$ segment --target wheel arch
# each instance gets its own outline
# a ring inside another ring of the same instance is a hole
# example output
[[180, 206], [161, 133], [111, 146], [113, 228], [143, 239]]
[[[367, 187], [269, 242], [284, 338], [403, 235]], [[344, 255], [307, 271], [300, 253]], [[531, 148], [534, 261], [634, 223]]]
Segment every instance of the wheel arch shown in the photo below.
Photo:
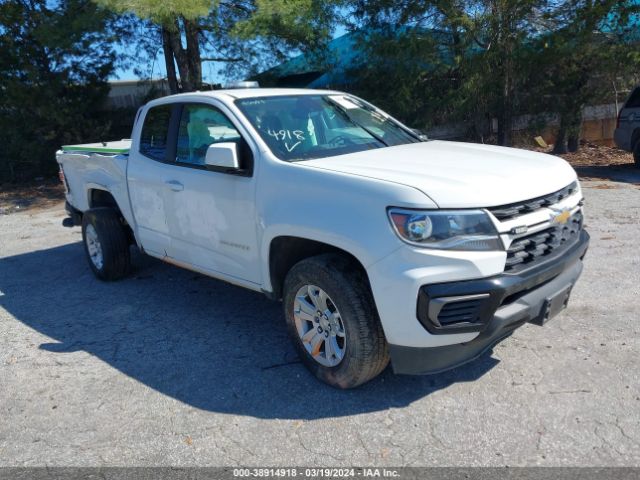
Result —
[[87, 197], [89, 208], [109, 207], [113, 208], [121, 214], [123, 213], [119, 206], [114, 196], [110, 191], [103, 187], [98, 187], [94, 186], [88, 188], [87, 193]]
[[127, 232], [128, 238], [130, 243], [137, 243], [133, 229], [122, 208], [121, 208], [112, 192], [103, 186], [97, 185], [89, 185], [87, 189], [87, 203], [90, 209], [97, 208], [110, 208], [116, 211], [121, 218], [124, 227]]
[[303, 237], [287, 235], [279, 235], [270, 240], [268, 251], [268, 278], [271, 289], [264, 291], [268, 296], [276, 300], [282, 299], [284, 281], [287, 274], [294, 265], [304, 259], [323, 254], [332, 253], [348, 258], [351, 263], [363, 273], [369, 287], [371, 288], [365, 266], [356, 255], [345, 249], [325, 242]]

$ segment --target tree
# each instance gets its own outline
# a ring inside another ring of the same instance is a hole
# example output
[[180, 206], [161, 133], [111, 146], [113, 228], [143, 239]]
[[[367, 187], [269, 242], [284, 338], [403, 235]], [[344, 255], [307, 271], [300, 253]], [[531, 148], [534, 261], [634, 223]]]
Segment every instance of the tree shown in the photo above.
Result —
[[538, 99], [540, 110], [558, 113], [560, 123], [554, 149], [555, 154], [578, 150], [583, 110], [585, 106], [600, 103], [611, 103], [614, 83], [640, 72], [640, 53], [637, 39], [633, 35], [640, 27], [634, 20], [634, 15], [640, 14], [640, 3], [617, 0], [567, 0], [548, 12], [547, 25], [548, 29], [532, 42], [532, 52], [530, 64], [535, 66], [529, 73], [528, 91]]
[[265, 66], [269, 59], [282, 60], [291, 49], [309, 50], [318, 48], [330, 38], [332, 11], [330, 2], [319, 0], [218, 0], [214, 1], [194, 0], [168, 0], [160, 2], [156, 0], [95, 0], [116, 12], [132, 12], [141, 18], [151, 21], [158, 28], [164, 53], [165, 65], [171, 93], [191, 91], [202, 88], [202, 62], [213, 62], [230, 65], [226, 73], [234, 73], [255, 71], [258, 65]]
[[[405, 101], [408, 105], [419, 105], [424, 103], [419, 96], [430, 104], [422, 113], [429, 114], [436, 122], [463, 121], [477, 127], [475, 137], [481, 135], [488, 120], [496, 117], [498, 122], [498, 144], [510, 146], [514, 115], [517, 109], [518, 88], [521, 83], [521, 52], [526, 39], [531, 32], [543, 0], [423, 0], [398, 4], [389, 0], [370, 0], [366, 2], [356, 0], [345, 2], [354, 12], [356, 21], [352, 25], [353, 30], [366, 32], [362, 49], [370, 60], [361, 73], [382, 82], [391, 76], [396, 84], [385, 91], [400, 91], [409, 95]], [[387, 42], [379, 42], [380, 32], [387, 35]], [[413, 64], [406, 55], [409, 51], [415, 56]], [[381, 69], [377, 74], [371, 74], [377, 68]], [[421, 123], [431, 123], [426, 117]], [[393, 66], [393, 73], [389, 72], [389, 66]]]
[[56, 171], [54, 153], [62, 144], [73, 143], [89, 139], [100, 139], [110, 126], [99, 114], [108, 93], [107, 77], [113, 70], [115, 62], [113, 43], [117, 37], [124, 35], [108, 12], [85, 0], [66, 0], [54, 3], [43, 0], [5, 0], [0, 6], [0, 126], [0, 179], [15, 181], [33, 176], [50, 174]]
[[390, 0], [371, 0], [364, 2], [356, 0], [344, 2], [343, 7], [349, 11], [347, 26], [355, 40], [354, 49], [357, 56], [345, 76], [351, 80], [348, 88], [381, 106], [411, 125], [420, 128], [427, 128], [453, 119], [466, 121], [468, 116], [473, 116], [473, 107], [460, 93], [465, 76], [470, 37], [464, 31], [461, 18], [457, 16], [459, 5], [454, 1], [423, 1], [405, 2], [400, 5]]
[[497, 119], [497, 144], [509, 146], [512, 144], [512, 135], [519, 91], [523, 78], [520, 74], [522, 70], [522, 52], [534, 30], [538, 11], [544, 7], [544, 2], [540, 0], [484, 0], [475, 5], [479, 12], [474, 18], [469, 14], [468, 24], [472, 25], [470, 32], [478, 46], [482, 49], [482, 53], [471, 57], [481, 66], [488, 91], [493, 93], [493, 112]]
[[633, 0], [421, 0], [400, 3], [389, 0], [343, 0], [343, 6], [353, 14], [348, 26], [360, 39], [357, 50], [363, 53], [350, 73], [354, 81], [351, 88], [390, 108], [397, 115], [416, 126], [448, 124], [469, 126], [468, 137], [484, 140], [489, 120], [497, 119], [497, 144], [511, 145], [515, 116], [534, 113], [560, 113], [558, 150], [577, 148], [583, 106], [601, 101], [612, 90], [611, 85], [627, 81], [639, 72], [640, 2]]

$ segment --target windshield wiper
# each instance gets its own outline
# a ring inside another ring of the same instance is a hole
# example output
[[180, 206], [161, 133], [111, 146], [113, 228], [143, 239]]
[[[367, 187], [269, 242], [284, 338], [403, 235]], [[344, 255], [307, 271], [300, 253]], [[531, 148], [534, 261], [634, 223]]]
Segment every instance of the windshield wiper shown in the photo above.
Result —
[[329, 98], [328, 100], [342, 113], [345, 118], [355, 125], [363, 130], [371, 136], [377, 141], [388, 147], [390, 145], [385, 141], [381, 137], [372, 131], [367, 127], [363, 125], [349, 115], [347, 110], [336, 102]]

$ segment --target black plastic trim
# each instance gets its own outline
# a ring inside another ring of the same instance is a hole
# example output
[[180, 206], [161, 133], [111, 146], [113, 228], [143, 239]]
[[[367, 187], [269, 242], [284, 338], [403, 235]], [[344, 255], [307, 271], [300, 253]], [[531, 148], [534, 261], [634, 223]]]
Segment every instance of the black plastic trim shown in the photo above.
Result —
[[[566, 305], [566, 296], [581, 274], [583, 266], [582, 261], [587, 244], [579, 256], [573, 256], [570, 262], [561, 264], [565, 268], [560, 274], [530, 290], [525, 291], [517, 298], [511, 302], [500, 306], [481, 333], [469, 342], [435, 347], [412, 347], [389, 344], [392, 367], [395, 373], [412, 375], [433, 374], [452, 369], [473, 360], [510, 335], [515, 330], [527, 322], [542, 325], [548, 318], [548, 306], [560, 293]], [[506, 285], [505, 291], [512, 291], [513, 285]], [[585, 241], [588, 242], [588, 234]]]
[[[498, 308], [505, 304], [505, 300], [514, 301], [516, 296], [520, 293], [524, 294], [536, 288], [558, 276], [571, 265], [585, 255], [589, 242], [589, 236], [587, 232], [582, 230], [577, 241], [571, 247], [562, 251], [562, 255], [552, 256], [543, 263], [539, 263], [529, 269], [512, 273], [506, 273], [481, 279], [435, 284], [423, 286], [419, 292], [417, 302], [417, 318], [429, 333], [436, 335], [458, 333], [481, 332], [486, 328]], [[444, 297], [469, 295], [489, 293], [477, 322], [471, 323], [464, 323], [442, 326], [435, 325], [428, 317], [428, 306], [430, 299]]]
[[74, 207], [67, 201], [65, 201], [65, 210], [70, 215], [61, 222], [64, 227], [69, 227], [80, 226], [82, 223], [82, 212]]
[[537, 197], [531, 199], [504, 205], [488, 207], [487, 208], [499, 221], [508, 221], [556, 203], [565, 198], [574, 194], [578, 188], [578, 183], [575, 179], [572, 183], [561, 189], [551, 193]]

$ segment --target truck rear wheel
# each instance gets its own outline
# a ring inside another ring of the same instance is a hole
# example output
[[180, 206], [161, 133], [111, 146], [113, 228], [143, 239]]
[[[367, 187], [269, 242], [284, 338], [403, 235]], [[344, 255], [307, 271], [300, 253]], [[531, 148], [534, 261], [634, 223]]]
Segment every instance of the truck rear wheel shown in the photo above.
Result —
[[332, 386], [345, 389], [355, 387], [369, 381], [383, 371], [389, 361], [387, 345], [371, 292], [364, 274], [346, 258], [332, 254], [325, 254], [300, 261], [287, 274], [284, 284], [284, 308], [287, 327], [300, 357], [305, 366], [319, 379]]
[[91, 269], [99, 279], [109, 281], [117, 280], [126, 276], [130, 268], [130, 257], [128, 237], [118, 213], [110, 208], [95, 208], [84, 213], [82, 223], [82, 230], [84, 249]]

